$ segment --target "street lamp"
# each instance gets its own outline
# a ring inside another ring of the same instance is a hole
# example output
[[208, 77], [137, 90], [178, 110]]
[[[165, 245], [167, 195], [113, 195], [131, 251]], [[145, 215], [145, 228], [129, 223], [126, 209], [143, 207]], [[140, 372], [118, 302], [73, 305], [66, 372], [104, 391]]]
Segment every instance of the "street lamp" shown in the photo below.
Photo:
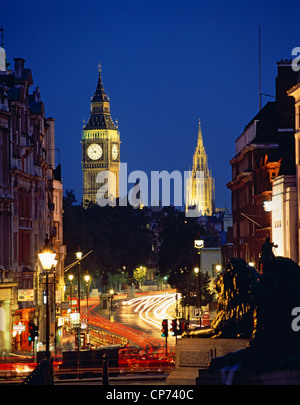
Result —
[[[194, 247], [198, 250], [199, 258], [199, 271], [198, 280], [197, 287], [199, 292], [197, 296], [198, 296], [198, 303], [200, 310], [201, 308], [201, 277], [200, 273], [201, 267], [201, 250], [204, 246], [204, 240], [194, 240]], [[201, 327], [201, 316], [199, 319], [199, 324]], [[196, 273], [197, 275], [198, 273], [198, 272]]]
[[201, 304], [200, 303], [200, 272], [199, 274], [200, 269], [197, 267], [193, 269], [195, 270], [194, 271], [196, 275], [196, 288], [197, 304], [200, 309]]
[[50, 335], [50, 327], [49, 304], [49, 283], [48, 274], [55, 262], [55, 259], [56, 253], [53, 252], [50, 246], [50, 241], [46, 237], [45, 242], [45, 244], [43, 249], [38, 255], [40, 261], [43, 269], [46, 273], [46, 356], [48, 360], [50, 357], [50, 339], [49, 341]]
[[69, 277], [70, 285], [70, 292], [71, 308], [71, 314], [72, 312], [72, 283], [74, 276], [71, 274], [69, 274], [68, 279]]
[[89, 316], [88, 305], [89, 289], [89, 283], [90, 277], [87, 273], [84, 277], [86, 282], [86, 291], [87, 307], [86, 309], [87, 313], [87, 345], [89, 345]]
[[[76, 253], [76, 257], [78, 261], [78, 306], [79, 320], [80, 318], [80, 288], [81, 290], [80, 282], [81, 264], [82, 253], [83, 252], [79, 251], [77, 252]], [[78, 332], [78, 350], [79, 352], [80, 344], [80, 325], [79, 323]]]
[[111, 299], [110, 311], [111, 315], [110, 315], [112, 318], [113, 305], [113, 301], [114, 291], [112, 288], [109, 290], [109, 294], [111, 295], [110, 299]]

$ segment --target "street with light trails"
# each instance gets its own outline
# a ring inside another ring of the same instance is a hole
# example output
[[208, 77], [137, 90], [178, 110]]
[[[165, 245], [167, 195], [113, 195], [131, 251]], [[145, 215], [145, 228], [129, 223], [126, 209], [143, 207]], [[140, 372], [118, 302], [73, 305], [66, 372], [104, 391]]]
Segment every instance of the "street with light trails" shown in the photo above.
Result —
[[161, 331], [161, 324], [163, 319], [167, 319], [170, 320], [174, 318], [175, 309], [174, 308], [176, 304], [176, 293], [170, 294], [165, 294], [145, 296], [132, 299], [123, 303], [132, 307], [134, 313], [138, 313], [140, 318], [145, 322], [149, 324], [153, 329], [153, 334]]
[[[111, 314], [103, 314], [99, 309], [99, 301], [95, 299], [90, 299], [88, 310], [88, 318], [87, 316], [86, 302], [82, 300], [82, 316], [88, 320], [90, 330], [105, 331], [114, 335], [127, 339], [129, 344], [152, 352], [159, 349], [163, 349], [165, 345], [165, 340], [161, 335], [161, 324], [163, 319], [171, 319], [175, 317], [176, 309], [176, 293], [143, 295], [129, 300], [125, 299], [120, 300]], [[175, 347], [175, 340], [171, 335], [168, 344], [170, 349]]]

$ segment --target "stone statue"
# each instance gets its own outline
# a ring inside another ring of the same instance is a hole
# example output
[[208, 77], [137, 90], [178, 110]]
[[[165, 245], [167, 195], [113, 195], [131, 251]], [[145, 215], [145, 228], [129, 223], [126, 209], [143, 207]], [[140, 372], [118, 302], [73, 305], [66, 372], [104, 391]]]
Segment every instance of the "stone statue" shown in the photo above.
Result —
[[210, 369], [220, 369], [228, 367], [240, 368], [255, 371], [259, 371], [289, 368], [299, 368], [300, 358], [300, 332], [293, 330], [292, 325], [293, 318], [292, 313], [293, 309], [300, 306], [300, 267], [290, 259], [281, 257], [274, 257], [274, 255], [263, 262], [262, 274], [260, 276], [258, 282], [253, 285], [251, 289], [251, 301], [250, 305], [254, 308], [253, 315], [253, 330], [248, 345], [245, 349], [216, 358], [211, 361]]
[[182, 336], [187, 338], [196, 337], [202, 338], [206, 337], [233, 338], [250, 338], [253, 328], [253, 308], [251, 304], [251, 298], [249, 292], [252, 287], [258, 282], [259, 274], [254, 268], [250, 266], [242, 259], [232, 258], [229, 261], [226, 269], [221, 273], [216, 282], [216, 289], [218, 296], [218, 303], [216, 316], [212, 322], [210, 328], [200, 328], [185, 332]]
[[261, 252], [259, 262], [259, 268], [261, 269], [266, 262], [276, 256], [274, 254], [273, 252], [273, 248], [277, 248], [279, 246], [270, 241], [270, 237], [268, 236], [263, 244], [261, 248]]

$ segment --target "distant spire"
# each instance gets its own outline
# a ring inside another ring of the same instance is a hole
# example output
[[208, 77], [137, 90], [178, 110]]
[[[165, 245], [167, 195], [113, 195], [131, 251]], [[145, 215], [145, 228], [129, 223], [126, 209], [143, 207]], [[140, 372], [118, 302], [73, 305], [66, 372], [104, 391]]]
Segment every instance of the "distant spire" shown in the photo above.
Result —
[[92, 102], [98, 102], [109, 101], [108, 97], [106, 96], [102, 82], [101, 73], [101, 69], [102, 67], [99, 60], [98, 69], [99, 75], [96, 90], [94, 95], [92, 98]]
[[203, 147], [203, 141], [202, 134], [201, 125], [201, 121], [199, 117], [199, 123], [198, 134], [197, 147]]
[[109, 97], [106, 95], [102, 81], [101, 73], [102, 67], [99, 60], [98, 67], [98, 79], [96, 89], [93, 97], [91, 97], [91, 112], [90, 117], [87, 123], [84, 127], [85, 130], [90, 129], [109, 129], [118, 130], [111, 117], [110, 108]]

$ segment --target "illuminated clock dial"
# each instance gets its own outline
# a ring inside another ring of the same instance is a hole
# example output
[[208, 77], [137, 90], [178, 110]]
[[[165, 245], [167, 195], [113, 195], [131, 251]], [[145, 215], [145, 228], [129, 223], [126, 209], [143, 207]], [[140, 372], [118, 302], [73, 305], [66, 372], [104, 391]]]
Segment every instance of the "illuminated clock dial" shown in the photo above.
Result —
[[88, 147], [87, 151], [88, 157], [93, 160], [97, 160], [101, 158], [102, 154], [102, 147], [98, 144], [92, 144]]
[[112, 159], [115, 160], [118, 158], [118, 148], [117, 144], [113, 144], [112, 147]]

